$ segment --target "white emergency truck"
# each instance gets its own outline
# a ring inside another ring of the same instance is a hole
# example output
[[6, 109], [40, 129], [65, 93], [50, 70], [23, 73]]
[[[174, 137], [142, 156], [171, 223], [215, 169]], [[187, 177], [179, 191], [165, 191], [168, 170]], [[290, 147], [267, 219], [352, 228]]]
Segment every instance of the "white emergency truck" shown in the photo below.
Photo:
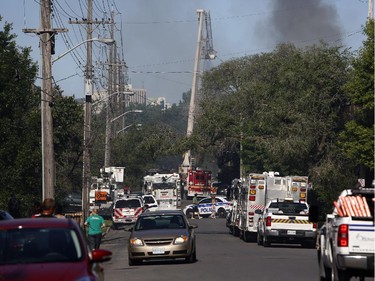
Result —
[[175, 173], [155, 173], [155, 174], [144, 176], [144, 193], [153, 195], [157, 202], [157, 209], [160, 210], [176, 209], [181, 206], [180, 189], [180, 178], [179, 174]]
[[267, 248], [272, 243], [281, 243], [300, 244], [304, 247], [315, 247], [316, 239], [316, 232], [317, 224], [309, 222], [308, 212], [309, 214], [309, 205], [303, 201], [294, 201], [291, 199], [273, 199], [267, 204], [265, 209], [262, 213], [258, 211], [262, 216], [258, 223], [258, 228], [257, 237], [258, 245], [262, 245]]
[[[350, 189], [342, 191], [340, 196], [334, 203], [334, 209], [332, 213], [326, 215], [326, 221], [320, 230], [317, 241], [317, 247], [319, 267], [320, 280], [348, 281], [355, 276], [360, 278], [360, 280], [365, 280], [365, 277], [374, 277], [375, 228], [374, 223], [374, 188], [361, 188], [357, 189]], [[311, 221], [317, 221], [318, 216], [317, 212], [311, 215]]]

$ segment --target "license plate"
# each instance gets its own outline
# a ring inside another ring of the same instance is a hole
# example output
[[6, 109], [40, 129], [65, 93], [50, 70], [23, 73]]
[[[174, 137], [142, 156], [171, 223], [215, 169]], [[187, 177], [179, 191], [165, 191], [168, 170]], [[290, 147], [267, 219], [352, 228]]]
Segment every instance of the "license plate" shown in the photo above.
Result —
[[296, 235], [296, 231], [294, 230], [288, 230], [287, 233], [289, 235]]
[[165, 252], [164, 248], [153, 248], [152, 251], [153, 254], [164, 254]]

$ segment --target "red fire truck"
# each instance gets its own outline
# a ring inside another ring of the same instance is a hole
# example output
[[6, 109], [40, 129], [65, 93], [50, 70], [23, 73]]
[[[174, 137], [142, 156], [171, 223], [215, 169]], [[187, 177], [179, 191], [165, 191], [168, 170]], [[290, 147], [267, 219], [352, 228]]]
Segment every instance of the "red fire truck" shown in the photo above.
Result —
[[216, 190], [217, 188], [211, 186], [211, 180], [212, 172], [207, 170], [203, 170], [198, 168], [194, 169], [190, 169], [188, 170], [186, 182], [185, 187], [185, 191], [187, 191], [187, 194], [188, 198], [192, 198], [196, 193], [198, 197], [204, 197], [209, 196], [213, 194], [216, 194]]

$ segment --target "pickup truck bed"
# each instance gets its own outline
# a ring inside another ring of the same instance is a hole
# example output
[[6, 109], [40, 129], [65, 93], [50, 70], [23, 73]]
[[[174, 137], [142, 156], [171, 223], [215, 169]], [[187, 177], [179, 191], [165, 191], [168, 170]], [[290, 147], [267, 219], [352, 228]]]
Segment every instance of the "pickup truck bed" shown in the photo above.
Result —
[[364, 212], [356, 214], [358, 216], [351, 216], [347, 210], [340, 210], [343, 201], [338, 200], [335, 206], [333, 213], [327, 215], [325, 223], [320, 230], [319, 237], [317, 244], [317, 249], [320, 273], [320, 280], [349, 280], [353, 276], [357, 276], [362, 278], [374, 276], [375, 227], [374, 224], [374, 193], [367, 190], [346, 190], [341, 194], [340, 198], [348, 198], [354, 202], [350, 209], [364, 210], [365, 205], [359, 205], [359, 199], [365, 199], [369, 213]]

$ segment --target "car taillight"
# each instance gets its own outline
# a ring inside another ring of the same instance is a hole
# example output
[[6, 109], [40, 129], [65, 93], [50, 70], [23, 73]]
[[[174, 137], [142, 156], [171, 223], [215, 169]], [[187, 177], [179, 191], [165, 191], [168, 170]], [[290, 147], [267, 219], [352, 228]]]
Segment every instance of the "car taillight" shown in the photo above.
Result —
[[266, 225], [267, 227], [271, 226], [271, 216], [268, 216], [266, 219]]
[[250, 196], [249, 197], [250, 202], [251, 201], [255, 201], [256, 196], [252, 196], [254, 195]]
[[250, 189], [255, 189], [257, 187], [254, 185], [250, 185]]
[[248, 215], [250, 216], [254, 216], [255, 213], [253, 212], [249, 212]]
[[313, 228], [316, 229], [317, 229], [317, 223], [313, 223]]
[[340, 247], [348, 247], [349, 237], [348, 238], [349, 231], [348, 233], [349, 227], [347, 224], [343, 224], [339, 226], [337, 240], [337, 246]]

